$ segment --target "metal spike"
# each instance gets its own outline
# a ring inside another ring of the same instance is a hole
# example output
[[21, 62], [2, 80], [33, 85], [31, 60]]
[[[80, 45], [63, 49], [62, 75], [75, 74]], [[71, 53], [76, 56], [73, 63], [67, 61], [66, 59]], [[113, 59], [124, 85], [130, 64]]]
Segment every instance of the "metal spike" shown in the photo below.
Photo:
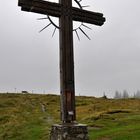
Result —
[[75, 32], [79, 41], [80, 41], [80, 38], [76, 29]]
[[89, 36], [79, 27], [79, 28], [84, 35], [90, 40], [91, 40]]
[[53, 32], [52, 37], [54, 36], [56, 30], [56, 26]]
[[82, 27], [83, 26], [91, 30], [93, 29], [89, 27], [82, 23]]
[[48, 25], [43, 28], [43, 29], [38, 32], [40, 33], [41, 32], [49, 26], [52, 24], [50, 22]]
[[58, 29], [60, 29], [60, 27], [55, 24], [48, 15], [48, 18], [51, 24], [53, 25]]
[[40, 20], [49, 19], [47, 17], [45, 18], [39, 18], [36, 20]]
[[81, 0], [77, 1], [79, 2], [83, 1]]
[[87, 5], [86, 6], [82, 6], [82, 8], [89, 7], [91, 6]]

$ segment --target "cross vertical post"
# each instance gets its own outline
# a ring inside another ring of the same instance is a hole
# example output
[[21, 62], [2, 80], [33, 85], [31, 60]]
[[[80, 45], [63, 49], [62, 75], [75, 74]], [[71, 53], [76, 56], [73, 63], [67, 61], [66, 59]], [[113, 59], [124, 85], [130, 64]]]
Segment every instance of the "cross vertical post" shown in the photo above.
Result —
[[73, 40], [73, 23], [71, 14], [72, 4], [72, 0], [60, 0], [60, 4], [64, 5], [63, 6], [62, 10], [62, 14], [60, 18], [59, 17], [60, 33], [59, 31], [60, 37], [59, 35], [60, 41], [60, 79], [61, 97], [61, 118], [64, 124], [65, 123], [70, 123], [75, 121], [76, 120], [75, 105], [75, 93], [74, 74], [74, 59]]

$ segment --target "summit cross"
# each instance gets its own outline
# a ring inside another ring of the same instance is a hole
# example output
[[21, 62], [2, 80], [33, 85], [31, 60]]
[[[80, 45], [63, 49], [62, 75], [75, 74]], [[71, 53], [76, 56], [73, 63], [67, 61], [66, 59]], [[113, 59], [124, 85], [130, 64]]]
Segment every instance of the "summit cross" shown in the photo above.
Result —
[[74, 7], [72, 5], [72, 0], [59, 0], [59, 3], [50, 2], [41, 0], [18, 0], [18, 5], [21, 6], [21, 10], [25, 11], [30, 12], [57, 17], [59, 18], [59, 32], [60, 62], [60, 77], [61, 107], [61, 119], [63, 123], [74, 123], [76, 120], [75, 98], [75, 87], [74, 68], [74, 61], [73, 40], [73, 21], [76, 21], [83, 22], [100, 26], [104, 24], [105, 20], [102, 13], [93, 12]]

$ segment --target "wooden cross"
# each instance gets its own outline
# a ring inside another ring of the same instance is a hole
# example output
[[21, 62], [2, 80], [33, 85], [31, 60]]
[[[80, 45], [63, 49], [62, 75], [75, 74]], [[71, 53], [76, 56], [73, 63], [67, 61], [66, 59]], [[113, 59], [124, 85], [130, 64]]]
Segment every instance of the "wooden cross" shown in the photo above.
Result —
[[74, 63], [73, 42], [73, 20], [92, 24], [100, 26], [104, 24], [105, 20], [103, 16], [103, 14], [84, 10], [74, 7], [72, 7], [72, 0], [59, 0], [59, 3], [55, 3], [41, 0], [19, 0], [19, 1], [18, 5], [21, 6], [21, 10], [25, 11], [38, 13], [41, 14], [48, 15], [56, 17], [59, 17], [59, 23], [60, 31], [59, 29], [60, 47], [60, 77], [61, 97], [61, 119], [63, 123], [72, 123], [76, 121], [75, 100], [75, 92], [74, 71]]

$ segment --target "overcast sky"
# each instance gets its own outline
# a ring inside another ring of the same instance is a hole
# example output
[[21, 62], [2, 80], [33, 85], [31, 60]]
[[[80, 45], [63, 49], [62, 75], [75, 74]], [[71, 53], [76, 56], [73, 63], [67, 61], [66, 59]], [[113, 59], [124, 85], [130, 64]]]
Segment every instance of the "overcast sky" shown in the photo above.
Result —
[[[83, 28], [85, 32], [89, 35], [91, 39], [90, 42], [79, 30], [78, 32], [81, 40], [80, 43], [74, 33], [75, 68], [75, 74], [76, 94], [98, 96], [102, 96], [104, 91], [110, 97], [114, 96], [114, 92], [117, 90], [122, 91], [126, 88], [131, 94], [140, 88], [140, 38], [139, 40], [140, 32], [140, 0], [84, 0], [80, 3], [83, 5], [90, 5], [90, 7], [85, 9], [104, 13], [107, 22], [101, 27], [97, 27], [93, 25], [87, 25], [93, 29], [90, 30]], [[59, 94], [59, 41], [58, 43], [59, 35], [58, 30], [52, 39], [52, 34], [55, 27], [51, 26], [42, 32], [37, 32], [50, 22], [46, 20], [39, 21], [35, 19], [46, 16], [33, 13], [22, 12], [17, 5], [18, 1], [16, 0], [0, 0], [0, 92], [10, 92], [26, 90], [31, 92], [44, 93], [42, 92]]]

